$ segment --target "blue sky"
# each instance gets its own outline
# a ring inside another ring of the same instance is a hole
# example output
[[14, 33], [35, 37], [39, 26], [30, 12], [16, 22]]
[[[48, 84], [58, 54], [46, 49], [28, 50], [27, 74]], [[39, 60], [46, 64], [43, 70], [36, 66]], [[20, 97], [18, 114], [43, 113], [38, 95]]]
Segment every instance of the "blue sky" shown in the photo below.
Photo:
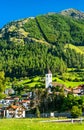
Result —
[[42, 14], [45, 14], [49, 12], [58, 12], [65, 9], [71, 8], [75, 8], [79, 10], [84, 11], [84, 0], [0, 0], [0, 28], [2, 27], [9, 22], [14, 21], [12, 20], [17, 20], [22, 18], [31, 17], [29, 16], [34, 16]]

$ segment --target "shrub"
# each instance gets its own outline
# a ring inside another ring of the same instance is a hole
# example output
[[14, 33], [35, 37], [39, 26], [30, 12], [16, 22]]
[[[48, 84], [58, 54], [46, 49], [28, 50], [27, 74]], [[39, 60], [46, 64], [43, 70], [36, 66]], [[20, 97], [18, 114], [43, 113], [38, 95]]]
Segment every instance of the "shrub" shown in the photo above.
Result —
[[71, 116], [74, 118], [78, 117], [82, 115], [82, 109], [80, 108], [77, 107], [79, 106], [73, 106], [71, 110]]

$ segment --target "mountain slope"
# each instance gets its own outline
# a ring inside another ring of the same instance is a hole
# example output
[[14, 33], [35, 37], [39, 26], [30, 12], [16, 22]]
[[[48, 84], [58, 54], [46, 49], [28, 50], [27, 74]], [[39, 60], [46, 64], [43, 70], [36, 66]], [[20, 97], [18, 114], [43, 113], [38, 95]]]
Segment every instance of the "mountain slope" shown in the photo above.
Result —
[[45, 43], [45, 41], [42, 36], [36, 23], [35, 18], [26, 18], [28, 19], [24, 19], [19, 21], [12, 22], [3, 27], [1, 31], [0, 37], [3, 39], [7, 40], [7, 42], [14, 42], [20, 44], [18, 43], [23, 44], [25, 44], [23, 43], [27, 41], [35, 40], [35, 39], [39, 41], [40, 40], [44, 41]]
[[80, 10], [78, 10], [71, 8], [70, 9], [66, 9], [66, 10], [60, 12], [60, 14], [64, 15], [65, 16], [70, 16], [77, 19], [84, 19], [84, 13], [79, 11]]
[[61, 14], [49, 14], [38, 16], [35, 18], [28, 18], [17, 21], [12, 22], [3, 27], [0, 32], [0, 38], [5, 40], [9, 43], [13, 42], [17, 44], [22, 44], [34, 41], [41, 43], [45, 43], [46, 44], [48, 43], [56, 45], [61, 43], [63, 44], [70, 43], [76, 45], [84, 45], [84, 20], [73, 19], [72, 17], [68, 17], [69, 15], [71, 16], [72, 14], [72, 12], [77, 12], [74, 14], [79, 15], [79, 13], [82, 19], [84, 14], [76, 11], [72, 9], [69, 10], [61, 12]]
[[84, 19], [80, 19], [69, 17], [69, 15], [58, 14], [54, 13], [48, 13], [50, 14], [42, 15], [38, 16], [34, 18], [28, 18], [12, 22], [3, 27], [0, 31], [0, 71], [4, 71], [7, 77], [15, 78], [14, 77], [20, 78], [23, 77], [38, 75], [44, 75], [47, 68], [49, 67], [53, 73], [57, 73], [61, 74], [66, 71], [68, 67], [73, 68], [79, 69], [84, 67], [84, 53], [76, 46], [84, 46]]

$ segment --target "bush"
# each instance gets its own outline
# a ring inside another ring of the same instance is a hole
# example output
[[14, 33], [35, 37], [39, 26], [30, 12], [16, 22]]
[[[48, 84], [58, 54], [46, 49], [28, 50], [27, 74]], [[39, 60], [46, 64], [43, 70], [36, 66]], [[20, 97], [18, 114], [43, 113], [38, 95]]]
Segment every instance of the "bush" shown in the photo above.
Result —
[[79, 106], [73, 106], [71, 110], [71, 116], [74, 118], [78, 117], [82, 115], [82, 109], [80, 108], [77, 107]]

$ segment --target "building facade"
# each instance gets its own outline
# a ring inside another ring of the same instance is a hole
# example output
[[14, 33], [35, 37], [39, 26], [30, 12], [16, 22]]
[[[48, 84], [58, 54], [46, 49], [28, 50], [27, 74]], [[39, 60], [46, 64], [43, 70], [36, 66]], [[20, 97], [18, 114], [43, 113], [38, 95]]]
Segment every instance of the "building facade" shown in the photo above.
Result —
[[50, 70], [49, 70], [47, 74], [45, 76], [45, 88], [48, 88], [52, 86], [52, 74]]

